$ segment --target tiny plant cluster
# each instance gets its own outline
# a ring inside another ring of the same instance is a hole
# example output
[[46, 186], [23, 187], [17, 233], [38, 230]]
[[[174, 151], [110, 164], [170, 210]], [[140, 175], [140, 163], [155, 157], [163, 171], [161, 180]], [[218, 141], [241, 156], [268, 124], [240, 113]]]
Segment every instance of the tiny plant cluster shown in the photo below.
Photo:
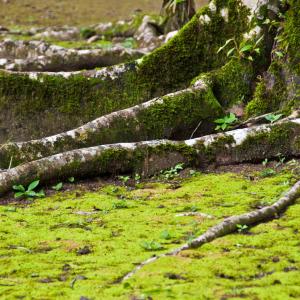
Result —
[[235, 38], [228, 39], [223, 46], [219, 48], [217, 53], [219, 53], [224, 50], [231, 44], [233, 44], [233, 46], [228, 50], [227, 55], [229, 57], [235, 57], [239, 59], [243, 58], [248, 60], [253, 61], [253, 55], [256, 54], [260, 54], [261, 50], [260, 51], [259, 45], [263, 39], [264, 37], [265, 36], [261, 36], [257, 41], [247, 40], [243, 42], [239, 45], [238, 44]]
[[22, 185], [15, 185], [14, 184], [13, 189], [15, 192], [15, 198], [40, 198], [45, 197], [45, 194], [43, 190], [38, 191], [40, 192], [35, 191], [35, 190], [38, 186], [40, 182], [39, 180], [35, 180], [29, 184], [27, 188], [26, 188]]
[[222, 118], [216, 120], [213, 122], [217, 124], [217, 125], [215, 129], [216, 131], [220, 130], [224, 131], [230, 128], [231, 128], [232, 125], [237, 122], [238, 119], [234, 113], [231, 113], [226, 116]]

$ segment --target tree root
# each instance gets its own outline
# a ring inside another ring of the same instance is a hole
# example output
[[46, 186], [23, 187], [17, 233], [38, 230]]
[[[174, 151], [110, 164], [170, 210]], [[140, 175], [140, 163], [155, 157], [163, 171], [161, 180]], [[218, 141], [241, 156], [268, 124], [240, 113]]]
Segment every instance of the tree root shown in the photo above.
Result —
[[300, 118], [273, 124], [231, 131], [224, 133], [209, 135], [195, 139], [178, 142], [165, 140], [157, 140], [146, 142], [105, 145], [65, 152], [27, 163], [1, 173], [0, 178], [0, 194], [10, 191], [13, 185], [21, 183], [25, 185], [38, 178], [44, 183], [56, 179], [65, 179], [71, 176], [79, 178], [108, 174], [125, 173], [138, 173], [146, 176], [154, 174], [163, 169], [167, 169], [179, 163], [204, 168], [209, 164], [224, 165], [250, 161], [260, 161], [266, 158], [277, 157], [278, 152], [287, 157], [300, 155], [299, 139], [300, 129]]
[[247, 213], [240, 215], [230, 217], [225, 219], [225, 220], [209, 229], [203, 234], [193, 240], [189, 243], [183, 245], [166, 253], [156, 256], [150, 258], [136, 266], [133, 271], [130, 272], [120, 279], [120, 282], [127, 280], [133, 276], [141, 269], [145, 266], [163, 257], [170, 256], [174, 256], [185, 250], [197, 248], [218, 238], [235, 232], [237, 229], [237, 225], [241, 224], [249, 226], [264, 222], [277, 216], [281, 213], [285, 211], [288, 207], [294, 203], [296, 199], [300, 196], [300, 181], [298, 181], [287, 193], [276, 202], [272, 205]]
[[179, 138], [188, 138], [181, 132], [191, 132], [200, 120], [206, 120], [205, 125], [206, 129], [213, 126], [212, 120], [217, 117], [222, 113], [222, 108], [212, 94], [211, 90], [206, 86], [197, 86], [163, 96], [130, 108], [108, 114], [92, 121], [76, 129], [63, 133], [52, 136], [26, 142], [10, 143], [3, 145], [0, 150], [0, 165], [5, 166], [10, 157], [13, 157], [13, 165], [31, 161], [62, 152], [69, 151], [75, 149], [119, 142], [136, 142], [142, 140], [150, 140], [158, 138], [171, 138], [179, 134]]
[[116, 45], [109, 49], [84, 49], [86, 50], [68, 49], [53, 45], [40, 41], [17, 41], [7, 40], [0, 43], [0, 56], [1, 60], [0, 65], [0, 69], [4, 69], [14, 71], [49, 71], [53, 72], [60, 71], [68, 71], [86, 69], [91, 69], [97, 67], [109, 66], [118, 64], [126, 61], [138, 59], [147, 53], [147, 49], [140, 50], [138, 49], [128, 49], [120, 45]]

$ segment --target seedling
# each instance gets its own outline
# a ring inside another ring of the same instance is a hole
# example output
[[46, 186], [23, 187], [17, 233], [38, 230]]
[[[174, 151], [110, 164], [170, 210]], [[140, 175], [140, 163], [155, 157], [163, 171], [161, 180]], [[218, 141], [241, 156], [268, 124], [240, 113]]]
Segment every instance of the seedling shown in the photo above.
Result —
[[236, 226], [239, 233], [241, 233], [247, 231], [248, 227], [247, 225], [239, 224], [236, 225]]
[[266, 177], [270, 177], [276, 174], [276, 171], [270, 168], [268, 168], [264, 170], [260, 173], [260, 176], [264, 178]]
[[45, 197], [45, 194], [43, 190], [41, 190], [38, 192], [34, 191], [37, 187], [39, 184], [39, 180], [38, 180], [31, 182], [27, 188], [27, 189], [22, 185], [14, 185], [12, 189], [16, 191], [14, 195], [16, 199], [17, 198], [22, 198], [20, 197], [29, 198], [38, 198]]
[[161, 232], [160, 237], [162, 239], [169, 240], [173, 237], [172, 236], [168, 230], [165, 230]]
[[261, 51], [258, 45], [260, 44], [264, 37], [265, 36], [261, 36], [257, 41], [246, 40], [239, 46], [235, 38], [228, 39], [223, 46], [219, 48], [217, 53], [219, 53], [229, 46], [231, 44], [233, 44], [232, 48], [229, 49], [227, 53], [227, 57], [235, 57], [240, 59], [243, 58], [248, 60], [253, 61], [253, 55], [258, 54], [260, 54]]
[[73, 177], [69, 177], [68, 180], [70, 183], [74, 183], [75, 182], [75, 178]]
[[177, 176], [178, 176], [178, 174], [182, 169], [183, 171], [184, 165], [183, 163], [180, 163], [178, 164], [174, 167], [168, 170], [161, 171], [161, 173], [166, 180], [172, 179]]
[[62, 189], [63, 185], [63, 183], [61, 182], [59, 183], [54, 186], [52, 186], [53, 189], [57, 191], [60, 191]]
[[268, 163], [269, 162], [267, 158], [265, 159], [264, 160], [262, 163], [263, 166], [266, 167]]
[[135, 174], [134, 181], [135, 179], [136, 183], [139, 183], [141, 179], [141, 175], [137, 174]]
[[218, 124], [215, 130], [222, 130], [224, 131], [229, 128], [238, 120], [235, 114], [234, 113], [230, 113], [230, 114], [222, 118], [215, 120], [214, 123]]
[[140, 244], [140, 245], [144, 250], [149, 251], [154, 251], [163, 249], [162, 245], [161, 244], [157, 242], [152, 240], [151, 242], [146, 241], [142, 241]]
[[130, 180], [130, 176], [120, 176], [118, 177], [120, 181], [121, 180], [123, 184], [123, 185], [127, 185], [125, 184]]
[[279, 120], [282, 116], [282, 114], [270, 114], [266, 116], [265, 115], [265, 119], [271, 123], [272, 124]]

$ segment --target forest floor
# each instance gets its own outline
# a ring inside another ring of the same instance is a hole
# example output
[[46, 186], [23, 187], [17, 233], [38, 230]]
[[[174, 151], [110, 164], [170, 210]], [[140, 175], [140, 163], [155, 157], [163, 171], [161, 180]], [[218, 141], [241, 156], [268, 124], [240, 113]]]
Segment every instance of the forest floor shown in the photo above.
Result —
[[135, 265], [152, 256], [174, 248], [197, 236], [226, 217], [246, 212], [275, 202], [296, 180], [294, 174], [300, 164], [293, 161], [274, 169], [274, 163], [267, 167], [259, 165], [245, 165], [219, 169], [216, 173], [203, 173], [192, 170], [185, 170], [170, 180], [166, 172], [146, 182], [136, 183], [122, 176], [121, 181], [104, 180], [65, 184], [60, 192], [47, 191], [47, 197], [29, 202], [6, 201], [6, 205], [0, 206], [0, 263], [0, 295], [6, 299], [81, 299], [147, 299], [284, 299], [300, 299], [300, 246], [299, 242], [300, 206], [299, 201], [285, 213], [274, 220], [216, 240], [198, 249], [186, 251], [175, 257], [162, 258], [141, 270], [129, 280], [121, 283], [119, 279], [133, 269]]

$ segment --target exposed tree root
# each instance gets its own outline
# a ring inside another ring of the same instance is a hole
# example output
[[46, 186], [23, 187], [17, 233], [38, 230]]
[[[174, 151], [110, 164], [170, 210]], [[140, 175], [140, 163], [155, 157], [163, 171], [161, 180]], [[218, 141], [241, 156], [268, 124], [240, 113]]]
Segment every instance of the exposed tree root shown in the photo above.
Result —
[[12, 143], [3, 145], [0, 150], [0, 165], [3, 165], [8, 157], [13, 157], [13, 165], [38, 159], [59, 153], [75, 149], [119, 142], [136, 142], [142, 140], [150, 140], [158, 138], [172, 138], [176, 136], [182, 139], [187, 138], [200, 120], [205, 122], [205, 130], [213, 126], [212, 120], [222, 113], [222, 109], [218, 102], [214, 97], [210, 88], [204, 85], [198, 86], [193, 87], [160, 97], [130, 108], [108, 114], [73, 130], [52, 136], [26, 142]]
[[148, 52], [146, 48], [142, 50], [125, 48], [120, 45], [115, 45], [114, 47], [107, 49], [84, 49], [86, 50], [68, 49], [53, 45], [40, 41], [18, 41], [6, 40], [0, 43], [0, 69], [4, 69], [14, 71], [49, 71], [53, 72], [60, 71], [68, 71], [86, 69], [91, 69], [97, 67], [109, 66], [118, 64], [126, 61], [138, 59]]
[[0, 193], [8, 192], [15, 183], [27, 184], [37, 178], [44, 182], [48, 182], [54, 179], [64, 179], [70, 176], [81, 177], [96, 176], [106, 174], [125, 173], [136, 172], [146, 176], [171, 167], [180, 162], [204, 168], [211, 163], [218, 165], [232, 164], [247, 161], [260, 161], [266, 158], [276, 157], [280, 153], [285, 156], [295, 156], [300, 155], [299, 139], [300, 129], [300, 118], [289, 121], [284, 121], [274, 124], [242, 129], [206, 136], [200, 138], [178, 142], [163, 140], [158, 140], [146, 142], [105, 145], [89, 148], [80, 149], [62, 153], [27, 163], [6, 171], [0, 174]]
[[182, 251], [190, 249], [197, 248], [218, 238], [227, 235], [236, 231], [239, 224], [250, 226], [256, 224], [261, 223], [277, 216], [281, 213], [285, 211], [288, 207], [294, 203], [296, 199], [300, 196], [300, 181], [298, 181], [287, 193], [276, 202], [272, 205], [247, 213], [240, 215], [230, 217], [225, 219], [225, 220], [209, 229], [203, 234], [193, 240], [189, 243], [184, 244], [180, 247], [158, 256], [154, 256], [136, 266], [134, 270], [125, 275], [120, 281], [125, 281], [133, 276], [141, 269], [145, 266], [163, 257], [176, 255]]

